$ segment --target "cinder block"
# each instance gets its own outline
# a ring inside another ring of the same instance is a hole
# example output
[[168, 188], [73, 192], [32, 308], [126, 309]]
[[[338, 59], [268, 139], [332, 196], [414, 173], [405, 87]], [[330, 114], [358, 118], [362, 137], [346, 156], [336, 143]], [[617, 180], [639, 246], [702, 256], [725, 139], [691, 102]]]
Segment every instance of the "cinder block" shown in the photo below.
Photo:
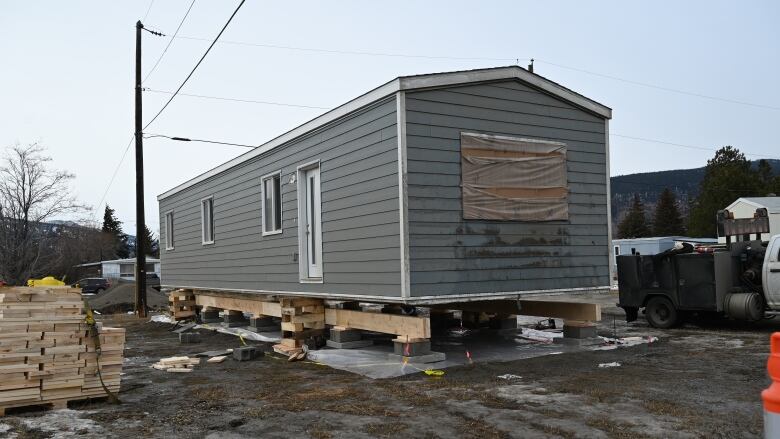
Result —
[[185, 333], [180, 333], [179, 336], [180, 343], [198, 343], [202, 340], [200, 340], [200, 335], [199, 333], [191, 332], [183, 332]]
[[489, 322], [491, 329], [504, 330], [517, 329], [518, 325], [517, 324], [517, 319], [515, 315], [510, 317], [493, 318]]
[[244, 322], [245, 324], [249, 324], [247, 320], [242, 313], [232, 313], [227, 312], [223, 313], [223, 323]]
[[241, 327], [246, 327], [248, 323], [247, 319], [242, 321], [224, 322], [220, 323], [221, 326], [226, 328]]
[[264, 327], [269, 326], [274, 326], [274, 321], [272, 317], [264, 316], [259, 317], [251, 317], [249, 321], [249, 326], [256, 328]]
[[593, 338], [597, 337], [596, 326], [595, 324], [591, 325], [575, 325], [577, 326], [567, 325], [564, 322], [563, 331], [563, 337], [566, 338], [580, 339]]
[[245, 347], [233, 348], [233, 356], [234, 360], [239, 361], [248, 361], [262, 355], [262, 352], [257, 351], [256, 347], [252, 346], [243, 346]]
[[373, 340], [360, 340], [345, 342], [337, 342], [331, 339], [326, 342], [327, 346], [332, 348], [339, 349], [356, 349], [365, 347], [373, 345]]
[[411, 357], [416, 356], [426, 355], [431, 353], [431, 344], [430, 340], [410, 342], [404, 342], [396, 340], [393, 340], [394, 346], [394, 354], [401, 356]]
[[350, 329], [340, 329], [330, 328], [330, 340], [331, 340], [337, 343], [344, 343], [357, 341], [361, 340], [362, 336], [362, 332], [360, 330]]
[[202, 323], [217, 323], [222, 321], [219, 315], [219, 310], [205, 310], [200, 313]]

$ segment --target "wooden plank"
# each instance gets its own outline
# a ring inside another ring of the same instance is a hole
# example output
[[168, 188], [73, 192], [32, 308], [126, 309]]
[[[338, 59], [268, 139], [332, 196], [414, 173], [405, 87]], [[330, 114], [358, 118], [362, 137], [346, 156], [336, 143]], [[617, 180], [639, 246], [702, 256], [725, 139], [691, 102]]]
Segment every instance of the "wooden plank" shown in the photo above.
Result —
[[431, 338], [430, 321], [427, 317], [418, 317], [366, 312], [340, 309], [325, 309], [325, 323], [329, 325], [339, 326], [372, 331], [390, 334], [407, 336], [413, 338]]
[[196, 294], [196, 301], [197, 305], [228, 310], [236, 310], [250, 313], [256, 316], [268, 316], [281, 317], [281, 308], [279, 303], [262, 301], [258, 300], [211, 296], [203, 294]]

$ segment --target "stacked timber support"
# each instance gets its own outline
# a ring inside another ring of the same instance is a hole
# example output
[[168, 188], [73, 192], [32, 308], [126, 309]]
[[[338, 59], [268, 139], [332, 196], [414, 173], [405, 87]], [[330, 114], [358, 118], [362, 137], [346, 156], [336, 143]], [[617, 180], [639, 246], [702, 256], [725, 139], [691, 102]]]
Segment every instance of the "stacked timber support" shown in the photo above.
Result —
[[107, 396], [99, 382], [98, 371], [111, 392], [119, 392], [125, 334], [124, 329], [114, 328], [101, 328], [99, 335], [103, 354], [97, 357], [95, 340], [87, 334], [80, 289], [63, 287], [17, 288], [0, 288], [0, 415], [4, 414], [7, 408], [44, 404], [63, 409], [70, 400]]
[[175, 290], [169, 293], [169, 308], [171, 316], [175, 320], [182, 320], [195, 317], [195, 296], [191, 290]]
[[301, 349], [303, 339], [315, 336], [320, 336], [324, 333], [325, 325], [325, 310], [324, 301], [320, 299], [302, 298], [282, 298], [280, 301], [282, 322], [281, 326], [283, 338], [279, 344], [273, 347], [276, 352], [288, 355], [299, 352]]

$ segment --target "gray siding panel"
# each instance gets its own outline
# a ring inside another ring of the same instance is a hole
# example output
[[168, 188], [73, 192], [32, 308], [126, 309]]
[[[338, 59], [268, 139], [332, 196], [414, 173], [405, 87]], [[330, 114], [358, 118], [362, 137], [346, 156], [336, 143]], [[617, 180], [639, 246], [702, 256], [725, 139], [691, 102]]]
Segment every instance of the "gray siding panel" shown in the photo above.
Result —
[[[174, 210], [175, 250], [162, 250], [162, 283], [168, 285], [246, 290], [308, 292], [357, 295], [400, 296], [400, 258], [396, 106], [395, 99], [387, 99], [350, 115], [191, 187], [160, 200], [161, 224], [161, 242], [165, 242], [165, 212]], [[292, 257], [298, 252], [297, 185], [287, 183], [298, 166], [316, 160], [320, 161], [321, 171], [324, 284], [300, 283], [298, 263]], [[282, 234], [261, 236], [261, 177], [280, 170], [282, 174]], [[214, 195], [215, 244], [201, 245], [200, 199]]]
[[[501, 292], [603, 286], [609, 284], [607, 227], [606, 160], [606, 133], [603, 119], [560, 100], [514, 81], [406, 93], [406, 100], [411, 296]], [[561, 141], [567, 144], [570, 217], [568, 221], [537, 223], [462, 220], [460, 181], [460, 134], [462, 130]]]

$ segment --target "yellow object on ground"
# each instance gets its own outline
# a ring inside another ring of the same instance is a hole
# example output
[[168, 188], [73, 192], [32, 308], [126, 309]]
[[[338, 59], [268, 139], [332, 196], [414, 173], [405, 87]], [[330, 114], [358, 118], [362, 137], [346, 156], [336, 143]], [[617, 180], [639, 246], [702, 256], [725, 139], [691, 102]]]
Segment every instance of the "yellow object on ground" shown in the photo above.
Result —
[[65, 283], [51, 276], [48, 276], [41, 279], [29, 279], [26, 284], [30, 287], [49, 286], [65, 286]]

